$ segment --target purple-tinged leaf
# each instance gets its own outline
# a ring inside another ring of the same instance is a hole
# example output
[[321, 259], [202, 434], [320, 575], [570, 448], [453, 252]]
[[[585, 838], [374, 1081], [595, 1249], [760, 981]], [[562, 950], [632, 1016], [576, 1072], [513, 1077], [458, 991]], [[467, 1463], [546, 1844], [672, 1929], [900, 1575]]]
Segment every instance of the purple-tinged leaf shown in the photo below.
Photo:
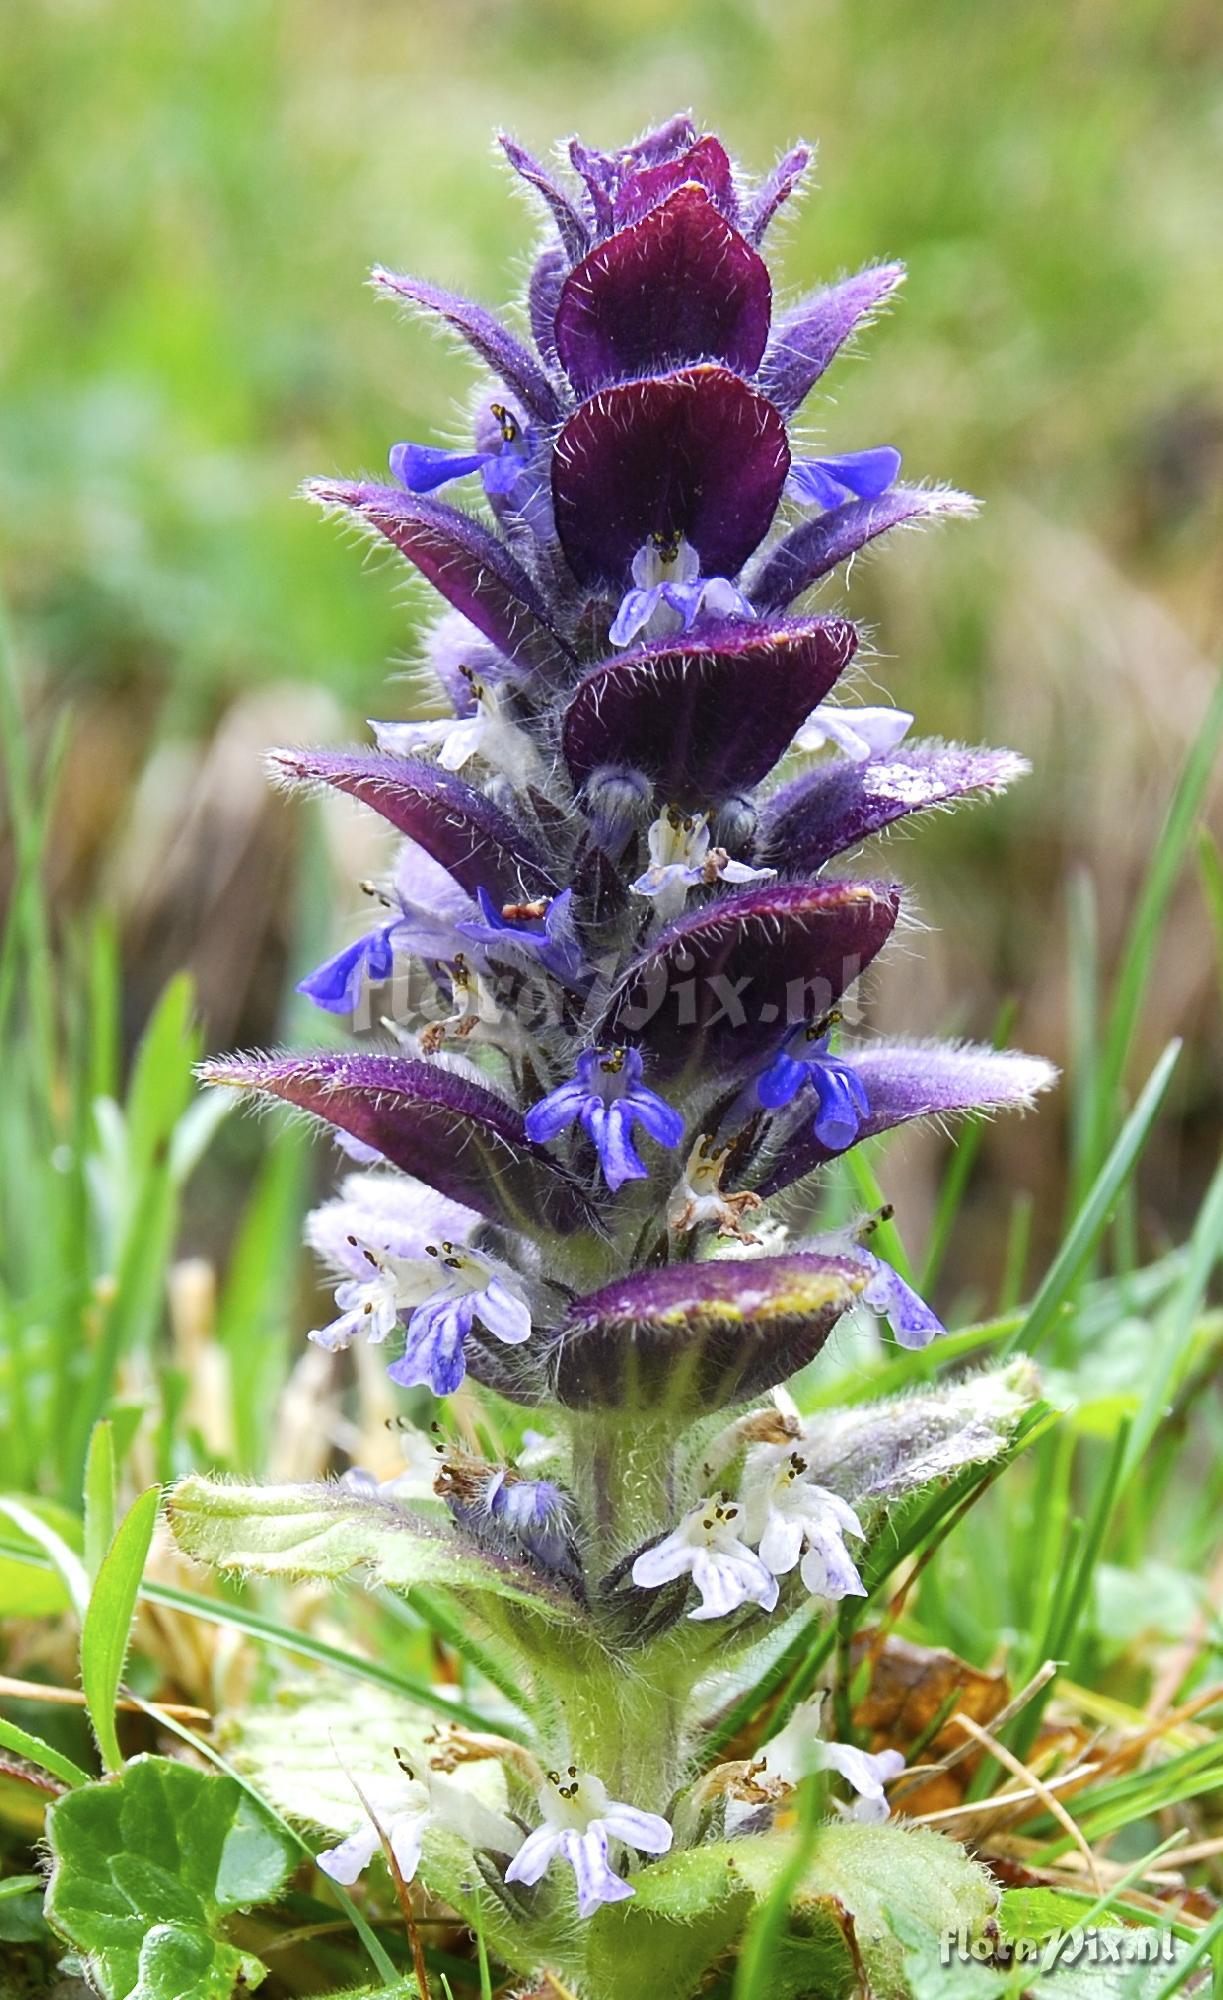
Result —
[[552, 625], [546, 607], [534, 584], [503, 543], [478, 521], [454, 507], [373, 483], [320, 480], [309, 482], [306, 492], [320, 504], [341, 509], [356, 522], [377, 529], [458, 610], [507, 658], [532, 668], [554, 670], [568, 655], [568, 649]]
[[555, 328], [558, 355], [579, 396], [605, 385], [688, 361], [713, 359], [746, 376], [754, 371], [765, 349], [771, 309], [771, 283], [765, 262], [722, 217], [703, 188], [684, 185], [639, 220], [600, 244], [569, 273], [560, 301]]
[[689, 113], [680, 111], [656, 126], [613, 156], [622, 176], [626, 168], [634, 169], [664, 163], [688, 152], [695, 142], [696, 134]]
[[611, 387], [581, 405], [559, 433], [553, 464], [553, 488], [558, 532], [571, 569], [582, 583], [622, 590], [628, 584], [632, 559], [651, 536], [685, 538], [698, 552], [703, 576], [733, 577], [767, 532], [789, 471], [790, 457], [784, 426], [774, 408], [736, 376], [717, 366], [701, 365], [658, 378]]
[[[881, 1043], [861, 1048], [842, 1048], [839, 1053], [851, 1063], [865, 1090], [871, 1108], [859, 1128], [859, 1141], [918, 1118], [941, 1117], [978, 1110], [1026, 1109], [1038, 1094], [1056, 1082], [1057, 1069], [1041, 1058], [964, 1043]], [[800, 1100], [778, 1117], [779, 1136], [770, 1140], [757, 1168], [748, 1176], [763, 1196], [772, 1195], [808, 1174], [833, 1157], [816, 1136], [809, 1106]]]
[[731, 163], [721, 143], [713, 136], [705, 136], [675, 158], [648, 165], [622, 179], [614, 202], [614, 224], [618, 229], [638, 220], [675, 190], [683, 186], [694, 185], [705, 189], [720, 212], [733, 224], [738, 220], [738, 206]]
[[440, 317], [514, 393], [532, 416], [545, 425], [556, 421], [561, 407], [554, 388], [518, 339], [487, 310], [474, 303], [409, 276], [375, 267], [370, 280], [378, 291], [403, 302], [424, 315]]
[[841, 1314], [855, 1302], [867, 1281], [867, 1273], [846, 1259], [815, 1254], [794, 1254], [768, 1258], [717, 1259], [633, 1273], [573, 1303], [567, 1322], [546, 1357], [558, 1400], [571, 1407], [665, 1410], [670, 1415], [697, 1413], [760, 1395], [814, 1359]]
[[574, 261], [585, 253], [590, 241], [588, 225], [567, 193], [550, 173], [526, 150], [505, 134], [500, 134], [499, 142], [510, 166], [543, 201], [551, 213], [558, 229], [563, 247], [570, 261]]
[[800, 143], [782, 158], [763, 182], [747, 204], [742, 223], [743, 233], [753, 245], [759, 245], [780, 208], [790, 199], [801, 186], [812, 158], [812, 148]]
[[555, 337], [555, 320], [569, 262], [561, 249], [553, 247], [543, 252], [533, 267], [528, 290], [528, 315], [535, 344], [546, 365], [559, 368]]
[[588, 1202], [567, 1172], [526, 1138], [521, 1115], [493, 1092], [472, 1081], [433, 1064], [403, 1057], [323, 1052], [296, 1055], [236, 1056], [207, 1062], [200, 1071], [204, 1081], [274, 1098], [327, 1122], [381, 1155], [390, 1163], [491, 1220], [531, 1232], [541, 1220], [557, 1233], [597, 1226]]
[[802, 522], [770, 550], [748, 592], [754, 604], [765, 614], [782, 611], [807, 589], [880, 534], [897, 527], [943, 516], [962, 516], [974, 513], [977, 503], [971, 496], [945, 489], [928, 489], [897, 486], [876, 497], [852, 502]]
[[871, 267], [808, 298], [777, 320], [759, 373], [758, 384], [787, 418], [793, 416], [844, 343], [904, 280], [904, 266], [896, 263]]
[[604, 662], [579, 682], [564, 719], [562, 747], [570, 772], [579, 786], [600, 766], [626, 766], [651, 776], [665, 801], [700, 811], [758, 783], [786, 751], [796, 730], [830, 689], [853, 655], [857, 635], [851, 622], [837, 619], [810, 619], [774, 625], [744, 621], [701, 630], [692, 640], [663, 640]]
[[363, 751], [341, 752], [288, 749], [274, 752], [270, 763], [277, 780], [294, 787], [330, 787], [374, 810], [401, 833], [419, 845], [473, 896], [481, 886], [509, 901], [556, 891], [545, 861], [526, 834], [488, 798], [458, 776], [426, 760]]
[[671, 923], [629, 969], [612, 997], [597, 1040], [631, 1040], [650, 1052], [651, 1066], [661, 1074], [703, 1064], [731, 1071], [762, 1059], [790, 1027], [824, 1016], [886, 943], [899, 911], [899, 891], [892, 885], [863, 882], [770, 882], [723, 895]]
[[756, 835], [755, 860], [766, 865], [809, 871], [901, 818], [915, 812], [946, 805], [979, 792], [1000, 792], [1030, 769], [1025, 759], [1009, 751], [928, 743], [907, 744], [878, 757], [860, 762], [836, 755], [776, 791], [762, 806]]
[[618, 165], [616, 158], [588, 148], [576, 137], [570, 140], [567, 150], [571, 165], [583, 182], [594, 219], [596, 235], [608, 234], [615, 226], [613, 194], [617, 179]]

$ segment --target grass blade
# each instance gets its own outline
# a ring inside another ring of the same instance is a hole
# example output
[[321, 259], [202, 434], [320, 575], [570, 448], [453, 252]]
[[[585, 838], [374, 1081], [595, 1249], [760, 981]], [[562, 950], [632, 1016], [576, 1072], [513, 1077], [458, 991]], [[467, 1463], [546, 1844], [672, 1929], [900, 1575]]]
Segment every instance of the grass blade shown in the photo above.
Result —
[[1108, 1016], [1094, 1097], [1092, 1125], [1085, 1169], [1093, 1172], [1108, 1144], [1110, 1126], [1155, 960], [1162, 924], [1188, 852], [1223, 734], [1223, 684], [1221, 680], [1194, 740], [1172, 796], [1127, 935]]
[[1106, 1227], [1115, 1202], [1136, 1167], [1166, 1093], [1182, 1046], [1177, 1039], [1168, 1044], [1097, 1176], [1040, 1287], [1026, 1317], [1002, 1350], [1004, 1355], [1020, 1348], [1033, 1353], [1050, 1331]]

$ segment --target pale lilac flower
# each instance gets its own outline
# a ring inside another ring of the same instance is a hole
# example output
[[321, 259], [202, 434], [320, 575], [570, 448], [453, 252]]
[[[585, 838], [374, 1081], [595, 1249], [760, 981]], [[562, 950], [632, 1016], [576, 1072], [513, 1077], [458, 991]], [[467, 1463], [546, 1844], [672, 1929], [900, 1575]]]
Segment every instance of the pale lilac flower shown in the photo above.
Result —
[[440, 1232], [461, 1243], [477, 1219], [474, 1213], [411, 1178], [372, 1173], [348, 1176], [339, 1198], [312, 1212], [307, 1223], [307, 1241], [342, 1279], [335, 1292], [337, 1317], [308, 1336], [315, 1344], [333, 1352], [347, 1348], [358, 1336], [380, 1345], [400, 1330], [403, 1315], [426, 1300], [438, 1285], [435, 1263], [428, 1253], [431, 1239]]
[[776, 1578], [742, 1538], [743, 1510], [721, 1495], [713, 1495], [694, 1508], [675, 1531], [638, 1556], [632, 1566], [632, 1580], [639, 1588], [653, 1589], [688, 1573], [701, 1596], [701, 1604], [688, 1615], [692, 1620], [706, 1620], [724, 1616], [752, 1601], [768, 1612], [777, 1604], [779, 1589]]
[[[833, 1801], [843, 1815], [859, 1821], [882, 1822], [890, 1816], [884, 1786], [904, 1770], [905, 1760], [900, 1752], [890, 1749], [875, 1753], [865, 1752], [851, 1745], [827, 1741], [818, 1734], [823, 1695], [819, 1695], [797, 1707], [786, 1726], [767, 1743], [748, 1769], [746, 1790], [787, 1791], [816, 1771], [831, 1770], [842, 1776], [859, 1796], [850, 1807]], [[728, 1817], [728, 1829], [751, 1813], [736, 1802], [737, 1810]]]
[[888, 1321], [900, 1345], [909, 1349], [921, 1349], [947, 1330], [930, 1307], [887, 1261], [865, 1248], [862, 1239], [863, 1229], [859, 1226], [819, 1236], [812, 1241], [812, 1248], [846, 1258], [868, 1274], [868, 1281], [861, 1295], [862, 1303]]
[[493, 771], [502, 775], [517, 787], [546, 784], [546, 767], [539, 748], [512, 717], [504, 691], [494, 683], [481, 680], [471, 674], [468, 678], [474, 703], [474, 711], [466, 716], [403, 722], [369, 720], [378, 748], [392, 755], [410, 757], [424, 750], [435, 750], [438, 764], [447, 771], [459, 771], [474, 758], [479, 758]]
[[914, 720], [912, 713], [891, 707], [847, 707], [824, 703], [815, 707], [794, 738], [794, 748], [804, 752], [816, 752], [831, 743], [847, 757], [856, 762], [887, 754], [902, 742]]
[[867, 1594], [862, 1579], [846, 1547], [846, 1534], [862, 1540], [865, 1532], [854, 1509], [836, 1493], [811, 1481], [803, 1452], [788, 1445], [761, 1444], [747, 1454], [741, 1490], [747, 1540], [757, 1545], [760, 1559], [775, 1577], [787, 1574], [800, 1564], [801, 1581], [812, 1595], [831, 1601]]
[[628, 647], [636, 637], [657, 638], [691, 630], [702, 613], [718, 619], [755, 617], [754, 609], [743, 593], [725, 577], [701, 577], [700, 555], [684, 537], [652, 537], [638, 550], [631, 564], [633, 585], [622, 599], [609, 633], [613, 646]]
[[430, 1770], [423, 1779], [404, 1765], [393, 1779], [380, 1774], [362, 1780], [360, 1790], [369, 1806], [346, 1839], [317, 1855], [317, 1866], [341, 1885], [351, 1888], [381, 1848], [379, 1825], [384, 1832], [403, 1880], [412, 1881], [417, 1871], [426, 1834], [431, 1825], [459, 1835], [473, 1847], [513, 1856], [521, 1843], [521, 1834], [508, 1818], [446, 1775]]
[[719, 881], [736, 884], [775, 879], [777, 871], [772, 868], [756, 868], [730, 858], [725, 849], [712, 846], [707, 814], [684, 813], [669, 807], [651, 824], [648, 834], [649, 865], [646, 871], [629, 885], [634, 893], [654, 900], [658, 921], [666, 923], [683, 909], [689, 888], [699, 885], [710, 886]]
[[438, 1396], [453, 1393], [465, 1376], [464, 1344], [476, 1321], [504, 1345], [525, 1343], [532, 1331], [531, 1309], [508, 1273], [500, 1272], [490, 1260], [447, 1240], [427, 1248], [435, 1264], [433, 1288], [416, 1307], [408, 1323], [404, 1353], [387, 1371], [392, 1380], [404, 1387], [427, 1383]]
[[562, 1859], [574, 1872], [580, 1917], [587, 1918], [602, 1904], [626, 1900], [635, 1893], [631, 1885], [615, 1872], [608, 1855], [613, 1842], [647, 1853], [665, 1854], [672, 1844], [672, 1829], [664, 1817], [609, 1798], [600, 1779], [571, 1767], [564, 1773], [551, 1772], [538, 1800], [544, 1822], [523, 1842], [505, 1875], [505, 1881], [530, 1887], [539, 1882], [555, 1860]]

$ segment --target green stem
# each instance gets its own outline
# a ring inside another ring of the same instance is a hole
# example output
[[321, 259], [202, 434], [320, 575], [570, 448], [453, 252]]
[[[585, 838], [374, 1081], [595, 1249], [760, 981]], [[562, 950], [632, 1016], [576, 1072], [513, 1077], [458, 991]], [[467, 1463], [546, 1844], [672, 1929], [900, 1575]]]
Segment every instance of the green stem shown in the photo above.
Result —
[[676, 1423], [666, 1416], [600, 1412], [571, 1419], [573, 1482], [581, 1514], [591, 1532], [593, 1573], [603, 1572], [650, 1537], [669, 1530], [676, 1524]]

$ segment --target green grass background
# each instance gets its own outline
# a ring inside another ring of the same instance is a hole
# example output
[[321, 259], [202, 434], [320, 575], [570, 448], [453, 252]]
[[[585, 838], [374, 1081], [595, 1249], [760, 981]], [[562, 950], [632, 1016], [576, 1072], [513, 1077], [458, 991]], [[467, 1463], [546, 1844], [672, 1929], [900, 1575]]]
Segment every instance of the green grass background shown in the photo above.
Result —
[[[362, 556], [293, 497], [306, 475], [379, 468], [396, 438], [449, 436], [471, 381], [467, 365], [363, 289], [376, 259], [499, 303], [523, 275], [535, 225], [491, 155], [498, 124], [540, 151], [569, 131], [609, 146], [686, 104], [757, 171], [798, 134], [820, 141], [819, 185], [783, 234], [783, 292], [888, 255], [911, 265], [903, 299], [806, 413], [832, 450], [895, 441], [910, 473], [974, 489], [983, 515], [872, 554], [833, 595], [872, 629], [871, 680], [934, 733], [1013, 744], [1035, 772], [1005, 803], [926, 822], [871, 861], [909, 880], [926, 925], [872, 979], [873, 1022], [902, 1033], [1008, 1034], [1067, 1066], [1068, 1084], [1033, 1117], [859, 1150], [827, 1194], [836, 1213], [892, 1197], [913, 1268], [957, 1332], [927, 1357], [841, 1355], [819, 1394], [865, 1399], [975, 1358], [1035, 1347], [1065, 1416], [958, 1526], [954, 1491], [936, 1495], [913, 1532], [923, 1560], [902, 1631], [1023, 1679], [1048, 1656], [1065, 1661], [1057, 1699], [1107, 1730], [1219, 1683], [1223, 1426], [1216, 1389], [1223, 1318], [1209, 1297], [1223, 1236], [1220, 1009], [1223, 865], [1200, 820], [1223, 710], [1204, 734], [1223, 628], [1223, 276], [1217, 230], [1223, 147], [1223, 18], [1208, 0], [1062, 0], [1018, 7], [995, 0], [672, 0], [672, 5], [500, 0], [43, 0], [4, 21], [0, 90], [0, 568], [14, 642], [0, 651], [0, 1481], [39, 1511], [0, 1521], [0, 1613], [5, 1671], [74, 1687], [77, 1643], [55, 1551], [82, 1547], [82, 1468], [112, 1454], [121, 1497], [197, 1468], [293, 1479], [396, 1456], [380, 1373], [318, 1385], [303, 1335], [323, 1303], [298, 1248], [303, 1207], [333, 1170], [329, 1149], [193, 1097], [189, 1064], [204, 1046], [324, 1036], [329, 1025], [291, 998], [292, 976], [334, 946], [378, 851], [358, 818], [268, 796], [260, 756], [272, 742], [344, 740], [372, 713], [411, 712], [414, 688], [385, 677], [412, 660], [426, 597]], [[135, 1689], [225, 1705], [236, 1660], [313, 1662], [375, 1680], [432, 1673], [437, 1647], [422, 1609], [355, 1590], [323, 1607], [280, 1592], [218, 1597], [157, 1544], [127, 1678]], [[1146, 1768], [1079, 1797], [1091, 1841], [1129, 1860], [1179, 1828], [1217, 1836], [1218, 1737], [1165, 1744]], [[41, 1803], [0, 1777], [0, 1874], [32, 1882]], [[339, 1944], [283, 1959], [274, 1999], [364, 1977], [362, 1958]], [[22, 1701], [16, 1721], [91, 1762], [83, 1718]], [[1030, 1829], [1055, 1858], [1065, 1836], [1037, 1815]], [[782, 1662], [795, 1694], [819, 1659]], [[127, 1749], [161, 1741], [123, 1717]], [[31, 1917], [39, 1966], [59, 1950]]]

